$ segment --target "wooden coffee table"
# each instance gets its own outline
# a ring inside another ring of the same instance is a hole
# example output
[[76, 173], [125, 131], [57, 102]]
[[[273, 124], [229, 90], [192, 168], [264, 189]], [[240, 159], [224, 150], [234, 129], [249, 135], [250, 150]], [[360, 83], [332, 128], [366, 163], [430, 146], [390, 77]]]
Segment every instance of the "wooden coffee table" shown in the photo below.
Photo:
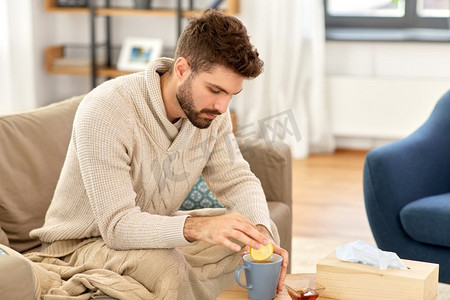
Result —
[[[228, 300], [245, 299], [249, 299], [247, 294], [247, 290], [243, 288], [236, 284], [221, 294], [216, 300]], [[291, 282], [295, 283], [295, 281], [300, 281], [306, 279], [315, 279], [316, 274], [306, 273], [300, 274], [287, 274], [285, 281], [288, 285]], [[288, 294], [285, 288], [283, 290], [275, 299], [280, 300], [291, 300], [291, 298]], [[317, 299], [324, 300], [331, 300], [331, 298], [320, 297]]]

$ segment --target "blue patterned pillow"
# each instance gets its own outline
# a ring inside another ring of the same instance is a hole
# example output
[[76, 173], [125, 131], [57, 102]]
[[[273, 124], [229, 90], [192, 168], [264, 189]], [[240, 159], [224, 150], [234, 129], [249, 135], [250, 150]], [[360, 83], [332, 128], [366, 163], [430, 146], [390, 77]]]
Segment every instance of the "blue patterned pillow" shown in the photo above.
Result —
[[200, 176], [182, 204], [179, 210], [190, 210], [204, 208], [223, 208], [224, 206], [220, 204], [220, 203], [215, 197], [207, 185], [202, 176]]

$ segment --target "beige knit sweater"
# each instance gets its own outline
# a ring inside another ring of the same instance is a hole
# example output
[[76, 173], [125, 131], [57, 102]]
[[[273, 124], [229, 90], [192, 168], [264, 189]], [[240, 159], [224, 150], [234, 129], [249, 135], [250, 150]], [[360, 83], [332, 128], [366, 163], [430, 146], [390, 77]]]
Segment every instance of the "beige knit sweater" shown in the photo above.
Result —
[[75, 117], [72, 135], [63, 169], [42, 228], [33, 230], [30, 235], [48, 243], [60, 240], [77, 239], [101, 236], [110, 248], [120, 250], [154, 248], [169, 248], [189, 244], [182, 233], [186, 216], [173, 216], [201, 173], [213, 193], [229, 210], [239, 212], [256, 224], [261, 224], [271, 229], [267, 204], [259, 181], [249, 169], [248, 163], [241, 156], [232, 132], [229, 112], [217, 117], [208, 129], [198, 129], [187, 120], [183, 120], [179, 130], [167, 118], [160, 87], [160, 73], [167, 71], [170, 60], [164, 58], [151, 63], [146, 71], [120, 77], [102, 84], [87, 95], [81, 103]]

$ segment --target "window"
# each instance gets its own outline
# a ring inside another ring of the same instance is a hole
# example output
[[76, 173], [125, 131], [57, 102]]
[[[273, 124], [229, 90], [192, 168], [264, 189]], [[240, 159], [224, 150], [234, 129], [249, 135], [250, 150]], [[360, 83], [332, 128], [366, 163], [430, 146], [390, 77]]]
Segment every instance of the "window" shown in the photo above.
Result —
[[419, 16], [426, 17], [437, 17], [446, 18], [450, 17], [449, 11], [450, 7], [450, 1], [446, 0], [422, 0], [417, 2], [417, 13]]
[[349, 17], [404, 17], [404, 9], [405, 5], [404, 1], [379, 0], [365, 1], [352, 1], [328, 0], [328, 8], [327, 12], [332, 16]]
[[450, 0], [324, 0], [325, 7], [326, 25], [327, 28], [388, 28], [394, 29], [409, 28], [423, 28], [446, 29], [450, 29]]

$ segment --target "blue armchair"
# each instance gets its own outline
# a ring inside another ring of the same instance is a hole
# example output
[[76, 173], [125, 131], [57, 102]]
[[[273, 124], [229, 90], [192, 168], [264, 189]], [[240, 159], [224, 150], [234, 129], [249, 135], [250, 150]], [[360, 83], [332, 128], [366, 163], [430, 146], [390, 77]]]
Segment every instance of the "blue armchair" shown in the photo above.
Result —
[[378, 247], [383, 250], [396, 252], [400, 258], [439, 263], [439, 282], [450, 283], [450, 90], [439, 101], [428, 120], [418, 129], [408, 137], [371, 151], [367, 155], [364, 168], [364, 194], [366, 211], [371, 229]]

